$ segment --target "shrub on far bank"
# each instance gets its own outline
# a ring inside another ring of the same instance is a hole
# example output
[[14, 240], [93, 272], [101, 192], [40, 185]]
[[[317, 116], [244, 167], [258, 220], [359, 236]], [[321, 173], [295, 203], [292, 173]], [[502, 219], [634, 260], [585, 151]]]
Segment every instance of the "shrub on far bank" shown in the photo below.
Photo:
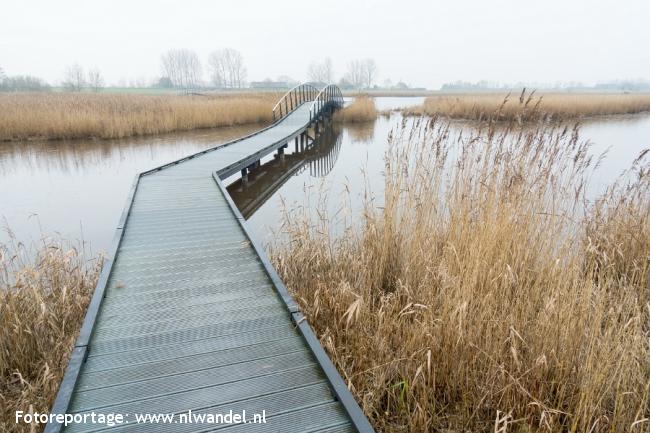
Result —
[[343, 123], [366, 122], [373, 121], [378, 117], [378, 112], [375, 106], [374, 99], [367, 96], [359, 96], [354, 99], [352, 103], [338, 111], [334, 115], [334, 121]]

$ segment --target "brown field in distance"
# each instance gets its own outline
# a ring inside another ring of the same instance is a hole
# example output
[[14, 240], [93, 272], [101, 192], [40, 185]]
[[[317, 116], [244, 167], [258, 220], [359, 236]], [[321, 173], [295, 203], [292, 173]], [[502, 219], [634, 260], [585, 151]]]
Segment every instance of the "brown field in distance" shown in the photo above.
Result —
[[572, 119], [597, 116], [621, 114], [633, 114], [650, 111], [650, 94], [603, 94], [581, 93], [550, 93], [546, 94], [526, 93], [506, 95], [502, 93], [484, 94], [459, 94], [449, 95], [443, 94], [427, 97], [422, 105], [401, 110], [407, 115], [439, 115], [455, 119], [484, 120], [489, 116], [493, 116], [497, 120], [518, 120], [529, 121], [542, 116], [546, 116], [556, 120]]
[[272, 108], [279, 98], [277, 93], [241, 94], [209, 96], [113, 94], [67, 93], [47, 93], [39, 94], [17, 93], [0, 93], [0, 141], [36, 139], [117, 138], [155, 134], [195, 129], [258, 123], [270, 123], [272, 119]]
[[[65, 93], [47, 93], [0, 93], [0, 141], [14, 141], [38, 139], [48, 140], [86, 138], [106, 139], [148, 135], [196, 129], [259, 123], [268, 125], [272, 120], [272, 108], [281, 95], [273, 92], [246, 92], [197, 95], [169, 95]], [[531, 116], [549, 116], [555, 119], [573, 119], [583, 117], [616, 114], [630, 114], [650, 111], [650, 94], [607, 94], [573, 93], [536, 95], [528, 93], [523, 95], [510, 95], [504, 104], [504, 94], [439, 94], [427, 97], [422, 105], [400, 110], [407, 115], [441, 115], [451, 118], [475, 120], [485, 119], [490, 112], [498, 120], [533, 120]], [[352, 104], [337, 115], [336, 120], [344, 122], [366, 121], [376, 118], [377, 112], [372, 98], [367, 95], [359, 95]]]

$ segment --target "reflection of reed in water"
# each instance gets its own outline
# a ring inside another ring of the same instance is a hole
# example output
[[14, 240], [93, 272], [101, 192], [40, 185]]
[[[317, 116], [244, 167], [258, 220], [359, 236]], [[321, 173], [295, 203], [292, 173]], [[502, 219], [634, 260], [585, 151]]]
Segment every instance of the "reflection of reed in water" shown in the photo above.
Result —
[[374, 136], [375, 126], [376, 121], [370, 121], [368, 122], [353, 123], [345, 124], [344, 128], [349, 135], [352, 142], [366, 142], [372, 140]]
[[14, 173], [22, 175], [30, 175], [36, 172], [63, 173], [68, 174], [108, 167], [122, 167], [126, 161], [143, 169], [165, 162], [171, 161], [247, 134], [259, 128], [258, 126], [237, 126], [166, 134], [158, 136], [133, 137], [122, 139], [102, 140], [31, 141], [0, 143], [0, 175], [4, 176]]

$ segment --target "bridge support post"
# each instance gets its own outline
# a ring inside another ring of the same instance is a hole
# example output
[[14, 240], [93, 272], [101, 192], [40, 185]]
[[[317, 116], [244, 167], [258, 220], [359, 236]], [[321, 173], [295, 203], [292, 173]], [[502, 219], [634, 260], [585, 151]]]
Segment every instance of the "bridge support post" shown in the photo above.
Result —
[[244, 168], [240, 170], [242, 171], [241, 172], [242, 182], [244, 185], [247, 184], [248, 180], [248, 168]]

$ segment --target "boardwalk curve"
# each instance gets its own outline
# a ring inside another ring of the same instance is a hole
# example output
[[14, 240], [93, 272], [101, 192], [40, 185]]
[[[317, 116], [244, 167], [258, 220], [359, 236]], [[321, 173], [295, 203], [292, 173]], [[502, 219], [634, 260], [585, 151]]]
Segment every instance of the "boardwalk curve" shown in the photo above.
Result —
[[[320, 89], [304, 84], [286, 93], [274, 109], [274, 123], [261, 131], [140, 174], [136, 177], [67, 369], [51, 412], [57, 414], [124, 413], [128, 422], [112, 426], [88, 423], [64, 425], [54, 422], [47, 425], [45, 433], [72, 432], [197, 432], [201, 431], [248, 432], [372, 432], [371, 427], [259, 244], [255, 241], [221, 181], [239, 171], [245, 177], [249, 168], [257, 166], [261, 158], [274, 152], [281, 153], [290, 141], [302, 146], [318, 132], [321, 124], [343, 101], [338, 87], [330, 85]], [[230, 412], [265, 415], [266, 423], [230, 424], [178, 423], [180, 414], [221, 414]], [[175, 423], [136, 423], [135, 414], [176, 414]]]

